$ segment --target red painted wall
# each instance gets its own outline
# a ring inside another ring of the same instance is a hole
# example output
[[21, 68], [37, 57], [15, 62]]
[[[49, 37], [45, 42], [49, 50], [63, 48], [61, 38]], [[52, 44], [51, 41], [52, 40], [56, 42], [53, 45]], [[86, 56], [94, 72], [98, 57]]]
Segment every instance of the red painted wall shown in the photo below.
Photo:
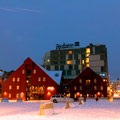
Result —
[[[29, 58], [27, 58], [24, 62], [11, 76], [7, 78], [7, 80], [2, 83], [2, 97], [8, 97], [6, 98], [8, 98], [12, 100], [17, 99], [16, 96], [16, 94], [23, 92], [24, 94], [23, 100], [26, 100], [26, 71], [27, 69], [31, 70], [31, 86], [33, 85], [37, 85], [44, 86], [46, 90], [44, 97], [44, 99], [50, 99], [50, 96], [54, 94], [56, 94], [58, 85], [49, 75], [48, 77], [48, 74], [43, 71], [40, 67]], [[50, 91], [51, 94], [48, 95], [47, 87], [50, 87], [48, 86], [53, 86], [55, 88], [54, 91]], [[17, 85], [21, 86], [20, 87], [19, 90], [17, 90]], [[38, 77], [41, 77], [41, 81], [38, 81]], [[22, 70], [25, 70], [25, 73], [23, 74], [22, 75]], [[20, 79], [20, 80], [18, 83], [17, 80], [18, 76]], [[10, 91], [9, 88], [10, 84], [12, 87], [12, 88]], [[47, 80], [43, 81], [43, 77], [47, 78], [45, 79]], [[36, 74], [34, 74], [34, 72], [32, 71], [36, 70]], [[7, 92], [7, 95], [5, 96], [4, 93], [5, 92]], [[13, 82], [13, 78], [15, 78], [15, 82]], [[11, 98], [9, 98], [9, 96], [8, 95], [11, 94]]]

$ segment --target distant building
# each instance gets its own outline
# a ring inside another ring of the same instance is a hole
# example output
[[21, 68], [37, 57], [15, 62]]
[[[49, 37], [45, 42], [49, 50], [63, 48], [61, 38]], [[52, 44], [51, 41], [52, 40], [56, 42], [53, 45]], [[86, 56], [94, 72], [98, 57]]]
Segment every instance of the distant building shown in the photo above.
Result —
[[88, 46], [84, 47], [81, 48], [78, 41], [73, 44], [65, 44], [65, 43], [61, 45], [57, 44], [56, 46], [56, 50], [52, 50], [49, 52], [45, 53], [43, 60], [43, 68], [44, 66], [47, 70], [54, 71], [54, 70], [57, 71], [62, 70], [63, 72], [63, 79], [72, 79], [76, 78], [76, 76], [80, 74], [86, 67], [89, 67], [103, 78], [107, 78], [108, 76], [108, 70], [107, 53], [107, 49], [105, 45], [101, 45], [99, 44], [93, 45], [91, 42]]
[[83, 73], [81, 73], [74, 79], [73, 80], [69, 85], [69, 92], [67, 93], [68, 97], [70, 95], [71, 97], [78, 98], [81, 96], [91, 97], [95, 97], [95, 96], [99, 95], [99, 97], [107, 97], [107, 85], [108, 81], [107, 79], [103, 79], [102, 77], [97, 74], [92, 70], [88, 67], [86, 69], [81, 72]]
[[61, 78], [62, 74], [62, 72], [60, 71], [48, 71], [42, 67], [40, 66], [39, 66], [29, 58], [27, 58], [21, 66], [14, 72], [5, 80], [3, 81], [2, 86], [2, 97], [4, 98], [8, 98], [10, 100], [15, 100], [19, 98], [22, 98], [24, 100], [45, 99], [50, 99], [51, 95], [56, 94], [58, 91]]

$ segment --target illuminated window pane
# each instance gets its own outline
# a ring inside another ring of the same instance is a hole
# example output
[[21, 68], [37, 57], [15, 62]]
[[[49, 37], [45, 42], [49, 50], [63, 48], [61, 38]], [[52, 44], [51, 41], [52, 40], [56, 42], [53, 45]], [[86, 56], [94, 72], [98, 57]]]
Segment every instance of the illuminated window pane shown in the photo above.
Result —
[[22, 70], [22, 74], [25, 74], [25, 70]]
[[103, 86], [101, 86], [101, 90], [103, 90]]
[[86, 85], [90, 85], [90, 80], [86, 80]]
[[86, 57], [89, 57], [90, 54], [88, 53], [87, 52]]
[[46, 78], [44, 76], [43, 79], [44, 83], [46, 80]]
[[20, 80], [19, 76], [17, 79], [17, 82], [21, 81]]
[[82, 64], [86, 63], [84, 62], [86, 61], [82, 60]]
[[94, 86], [94, 90], [97, 90], [97, 86]]
[[86, 58], [86, 63], [89, 63], [89, 58]]
[[86, 64], [86, 67], [89, 67], [89, 64]]
[[36, 70], [34, 68], [33, 73], [36, 74]]
[[79, 79], [79, 83], [82, 83], [82, 79]]
[[15, 82], [15, 78], [13, 78], [13, 82]]
[[86, 53], [90, 53], [90, 48], [86, 48]]
[[67, 62], [67, 64], [71, 64], [72, 63], [69, 59]]
[[94, 79], [94, 83], [97, 83], [97, 81], [98, 80]]
[[69, 54], [72, 54], [72, 51], [69, 51]]
[[19, 86], [17, 86], [17, 90], [19, 90]]
[[12, 88], [11, 84], [9, 87], [9, 90], [13, 89]]
[[106, 82], [106, 79], [103, 79], [103, 82]]
[[38, 81], [40, 82], [41, 81], [41, 77], [38, 77]]
[[20, 97], [19, 96], [19, 94], [16, 94], [16, 98]]
[[11, 98], [11, 94], [9, 94], [9, 98]]
[[49, 62], [50, 62], [50, 59], [46, 60]]

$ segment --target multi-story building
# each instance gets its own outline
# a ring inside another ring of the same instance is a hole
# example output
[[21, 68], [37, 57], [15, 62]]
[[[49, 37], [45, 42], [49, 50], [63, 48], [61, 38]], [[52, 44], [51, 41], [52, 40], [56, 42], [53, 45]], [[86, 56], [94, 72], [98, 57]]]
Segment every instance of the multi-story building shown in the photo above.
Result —
[[1, 70], [0, 71], [0, 98], [1, 98], [2, 86], [1, 88], [2, 80], [2, 76], [4, 72]]
[[101, 77], [106, 78], [107, 78], [108, 74], [108, 70], [107, 55], [107, 49], [105, 45], [101, 45], [99, 44], [93, 45], [91, 42], [88, 46], [84, 47], [80, 47], [79, 44], [79, 42], [75, 42], [75, 44], [68, 44], [58, 45], [57, 43], [56, 48], [56, 50], [52, 50], [44, 55], [43, 62], [43, 66], [48, 70], [53, 71], [62, 70], [63, 72], [63, 79], [73, 79], [83, 71], [86, 67], [90, 67], [90, 68], [101, 76]]

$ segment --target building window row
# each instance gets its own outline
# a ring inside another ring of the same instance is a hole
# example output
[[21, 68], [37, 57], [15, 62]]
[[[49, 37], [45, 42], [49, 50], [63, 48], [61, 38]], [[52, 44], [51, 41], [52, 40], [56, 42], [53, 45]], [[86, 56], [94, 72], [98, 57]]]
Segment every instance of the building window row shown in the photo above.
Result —
[[[20, 82], [20, 78], [18, 76], [17, 81], [18, 82]], [[17, 79], [13, 78], [12, 81], [15, 82], [15, 80]]]
[[[11, 84], [9, 87], [9, 90], [13, 89], [12, 88]], [[18, 86], [17, 84], [16, 89], [19, 90], [19, 85]]]
[[[42, 81], [41, 80], [41, 77], [38, 77], [38, 82]], [[46, 80], [46, 77], [43, 77], [43, 82], [47, 81]]]

